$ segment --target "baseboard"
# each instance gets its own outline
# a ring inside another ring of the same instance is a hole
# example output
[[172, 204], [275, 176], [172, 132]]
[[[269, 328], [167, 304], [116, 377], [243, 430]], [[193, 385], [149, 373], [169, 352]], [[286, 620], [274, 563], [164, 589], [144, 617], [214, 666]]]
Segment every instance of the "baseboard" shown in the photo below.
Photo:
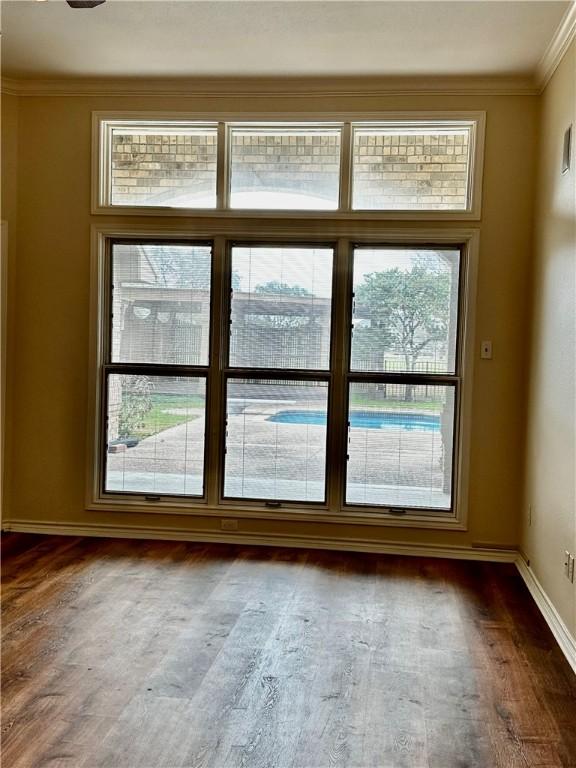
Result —
[[514, 563], [517, 557], [517, 550], [507, 549], [427, 544], [417, 544], [406, 542], [376, 542], [372, 540], [353, 538], [335, 538], [301, 535], [269, 534], [263, 535], [246, 532], [210, 531], [199, 529], [166, 529], [168, 528], [93, 524], [52, 523], [41, 521], [23, 521], [13, 520], [4, 522], [3, 530], [24, 533], [121, 538], [169, 540], [197, 542], [289, 547], [353, 551], [384, 554], [445, 558]]
[[572, 635], [532, 570], [521, 555], [517, 556], [516, 563], [517, 568], [533, 598], [572, 669], [576, 672], [576, 639]]

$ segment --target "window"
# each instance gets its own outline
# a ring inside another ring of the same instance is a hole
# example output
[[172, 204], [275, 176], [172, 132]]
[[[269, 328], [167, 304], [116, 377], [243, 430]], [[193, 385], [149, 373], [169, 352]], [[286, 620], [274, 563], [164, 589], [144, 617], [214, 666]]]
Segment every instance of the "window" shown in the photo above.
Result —
[[[453, 450], [457, 377], [457, 349], [459, 308], [460, 250], [452, 248], [366, 248], [353, 249], [353, 298], [348, 418], [349, 440], [346, 497], [348, 503], [447, 509], [451, 507]], [[364, 378], [355, 381], [352, 377], [361, 371]]]
[[393, 372], [408, 374], [454, 374], [456, 365], [456, 347], [458, 316], [459, 251], [455, 249], [412, 249], [389, 247], [384, 249], [367, 247], [354, 250], [353, 270], [353, 330], [351, 348], [351, 366], [353, 371]]
[[[324, 381], [300, 380], [262, 380], [230, 377], [227, 384], [226, 445], [224, 480], [224, 498], [235, 498], [288, 501], [324, 502], [326, 495], [326, 456], [328, 397], [328, 383]], [[315, 423], [306, 425], [302, 418], [314, 414]]]
[[472, 147], [471, 136], [472, 126], [406, 125], [391, 124], [384, 126], [355, 126], [353, 133], [353, 209], [380, 210], [427, 210], [450, 211], [466, 210], [469, 199], [468, 189]]
[[413, 243], [357, 243], [348, 237], [308, 243], [287, 237], [270, 242], [219, 235], [213, 240], [103, 236], [101, 279], [102, 333], [99, 398], [98, 502], [221, 510], [268, 509], [270, 515], [316, 509], [315, 514], [454, 517], [462, 453], [461, 428], [463, 373], [462, 335], [467, 251], [458, 245]]
[[338, 213], [351, 218], [374, 214], [380, 217], [479, 218], [484, 117], [482, 113], [445, 114], [436, 116], [395, 115], [376, 120], [339, 119], [332, 121], [210, 121], [153, 116], [121, 119], [95, 113], [95, 129], [99, 154], [94, 161], [94, 213], [100, 213], [112, 209], [125, 213], [199, 215], [199, 209], [215, 209], [220, 212], [276, 211], [294, 217], [295, 213], [312, 212], [326, 216]]
[[133, 206], [181, 208], [216, 208], [216, 172], [217, 126], [203, 126], [175, 121], [161, 123], [152, 121], [136, 122], [121, 124], [110, 122], [106, 124], [106, 142], [108, 173], [103, 179], [109, 188], [104, 190], [112, 206]]
[[207, 365], [209, 352], [211, 261], [211, 247], [207, 245], [156, 244], [138, 243], [117, 243], [112, 252], [112, 330], [111, 363], [149, 363], [183, 365]]
[[331, 308], [333, 249], [325, 248], [233, 247], [232, 252], [230, 358], [230, 367], [328, 370], [330, 364]]
[[106, 492], [126, 492], [135, 494], [183, 496], [202, 496], [204, 485], [205, 399], [206, 382], [204, 377], [180, 376], [160, 376], [147, 371], [138, 373], [110, 373], [107, 378], [107, 447], [104, 485]]
[[152, 243], [135, 241], [114, 243], [110, 249], [110, 283], [105, 299], [109, 309], [105, 361], [102, 372], [105, 379], [102, 391], [106, 406], [105, 468], [102, 479], [104, 492], [156, 495], [203, 496], [206, 406], [206, 372], [209, 356], [212, 250], [208, 243]]
[[250, 128], [232, 127], [230, 131], [231, 181], [230, 204], [232, 208], [337, 210], [339, 201], [339, 181], [341, 128], [254, 127]]
[[[94, 438], [92, 442], [90, 508], [318, 520], [462, 528], [465, 518], [470, 395], [471, 300], [478, 233], [475, 229], [394, 227], [394, 221], [480, 219], [484, 113], [386, 113], [284, 117], [140, 113], [94, 113], [93, 214], [114, 214], [114, 224], [96, 226], [94, 314]], [[166, 217], [159, 227], [151, 226], [149, 216]], [[121, 227], [119, 215], [131, 216], [129, 226]]]

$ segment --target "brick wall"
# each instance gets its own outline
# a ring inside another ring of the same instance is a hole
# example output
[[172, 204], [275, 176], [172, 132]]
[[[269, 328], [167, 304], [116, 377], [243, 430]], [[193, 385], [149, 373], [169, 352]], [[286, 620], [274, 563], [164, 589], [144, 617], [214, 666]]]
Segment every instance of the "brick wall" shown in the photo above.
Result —
[[355, 166], [354, 175], [354, 207], [370, 209], [431, 209], [436, 210], [465, 209], [466, 203], [468, 144], [468, 135], [429, 135], [425, 134], [385, 135], [360, 135], [356, 136], [354, 151]]
[[[369, 209], [424, 209], [443, 210], [464, 209], [466, 205], [468, 154], [468, 134], [440, 134], [368, 135], [358, 133], [354, 148], [354, 207]], [[148, 205], [215, 206], [217, 135], [128, 135], [114, 132], [112, 143], [112, 175], [113, 203], [119, 205]], [[251, 135], [238, 132], [232, 134], [232, 189], [239, 192], [262, 191], [290, 192], [337, 201], [340, 152], [340, 137], [336, 135]]]
[[169, 205], [179, 198], [185, 198], [180, 204], [198, 204], [198, 200], [214, 198], [211, 204], [215, 206], [217, 134], [172, 135], [122, 134], [113, 131], [112, 146], [112, 203], [119, 205]]
[[315, 196], [338, 200], [340, 153], [340, 137], [336, 135], [233, 135], [231, 144], [232, 166], [232, 189], [240, 191], [263, 190], [285, 191], [300, 193], [309, 193]]

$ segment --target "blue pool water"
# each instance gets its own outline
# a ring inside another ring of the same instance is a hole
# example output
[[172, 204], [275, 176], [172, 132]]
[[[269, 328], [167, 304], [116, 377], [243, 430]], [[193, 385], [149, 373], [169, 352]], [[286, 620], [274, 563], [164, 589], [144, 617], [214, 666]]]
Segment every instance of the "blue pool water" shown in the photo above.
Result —
[[[352, 411], [350, 415], [350, 427], [374, 429], [393, 429], [439, 431], [440, 427], [440, 417], [436, 415], [408, 413], [402, 412]], [[266, 419], [276, 423], [322, 425], [326, 425], [326, 413], [322, 411], [280, 411]]]

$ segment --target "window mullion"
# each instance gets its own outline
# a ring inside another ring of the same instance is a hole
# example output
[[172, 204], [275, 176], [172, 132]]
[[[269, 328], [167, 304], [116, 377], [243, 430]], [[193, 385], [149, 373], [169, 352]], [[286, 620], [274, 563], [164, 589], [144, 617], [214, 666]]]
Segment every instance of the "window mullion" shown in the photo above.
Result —
[[226, 256], [227, 245], [224, 236], [214, 237], [213, 256], [212, 285], [211, 344], [208, 380], [207, 425], [206, 437], [207, 441], [206, 484], [206, 496], [209, 506], [218, 504], [222, 468], [223, 436], [223, 424], [225, 417], [225, 403], [224, 399], [222, 369], [223, 365], [222, 352], [225, 335], [228, 331], [226, 305], [226, 293], [229, 284], [228, 263]]
[[341, 143], [340, 176], [339, 211], [351, 211], [351, 205], [352, 164], [352, 132], [351, 123], [347, 122], [342, 125]]
[[328, 421], [329, 427], [327, 465], [327, 498], [329, 509], [339, 510], [343, 502], [343, 483], [347, 428], [346, 405], [346, 382], [348, 338], [350, 326], [350, 309], [349, 305], [350, 275], [349, 263], [350, 259], [350, 242], [345, 239], [339, 239], [335, 251], [334, 288], [333, 293], [332, 352], [332, 368], [333, 376], [328, 408]]
[[229, 177], [228, 132], [227, 124], [222, 122], [218, 122], [217, 147], [216, 191], [217, 210], [225, 210], [229, 208]]

